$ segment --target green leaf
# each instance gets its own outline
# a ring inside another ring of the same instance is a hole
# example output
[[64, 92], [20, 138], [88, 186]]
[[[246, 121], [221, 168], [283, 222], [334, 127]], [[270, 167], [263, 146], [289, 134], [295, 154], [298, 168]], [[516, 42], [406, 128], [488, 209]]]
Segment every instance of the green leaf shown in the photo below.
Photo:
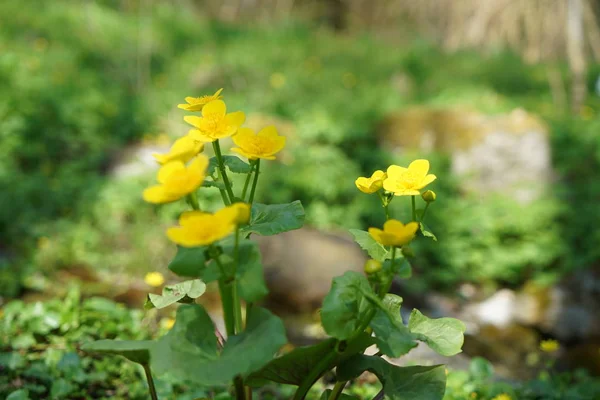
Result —
[[[393, 273], [401, 279], [409, 279], [412, 275], [412, 268], [408, 261], [401, 255], [397, 255], [394, 267], [395, 272]], [[391, 259], [389, 259], [384, 261], [382, 265], [383, 269], [387, 271], [391, 271]]]
[[444, 356], [451, 356], [460, 353], [464, 340], [464, 333], [467, 327], [460, 320], [452, 318], [446, 318], [430, 319], [414, 308], [410, 316], [408, 328], [415, 335], [417, 339], [426, 342], [431, 349]]
[[114, 354], [122, 356], [133, 362], [141, 364], [148, 364], [150, 355], [149, 350], [150, 348], [155, 342], [149, 340], [139, 341], [130, 341], [112, 340], [104, 339], [85, 344], [81, 348], [84, 352], [89, 352], [109, 354]]
[[165, 286], [162, 291], [162, 295], [158, 295], [151, 293], [148, 296], [152, 304], [158, 309], [164, 308], [177, 302], [185, 298], [194, 299], [201, 296], [206, 290], [206, 285], [201, 279], [195, 279], [182, 282], [172, 285]]
[[400, 367], [390, 364], [382, 358], [373, 356], [357, 355], [338, 366], [336, 373], [338, 381], [355, 379], [365, 371], [369, 371], [375, 374], [382, 383], [386, 399], [395, 400], [442, 400], [445, 392], [446, 377], [444, 365], [424, 366]]
[[[260, 251], [257, 243], [249, 240], [241, 240], [239, 243], [239, 264], [236, 273], [236, 278], [240, 295], [246, 302], [255, 302], [265, 297], [268, 293], [263, 271]], [[222, 247], [224, 251], [219, 260], [227, 271], [233, 271], [235, 261], [234, 257], [234, 243], [228, 240]], [[220, 269], [213, 259], [208, 265], [206, 270], [202, 272], [202, 276], [205, 281], [209, 282], [220, 279], [221, 275]]]
[[435, 241], [437, 241], [437, 238], [429, 229], [424, 223], [420, 223], [420, 230], [424, 237], [430, 238], [431, 239]]
[[240, 230], [245, 234], [254, 233], [265, 236], [275, 235], [276, 234], [301, 228], [304, 222], [305, 216], [304, 210], [300, 201], [295, 201], [291, 203], [285, 204], [268, 205], [256, 203], [252, 205], [251, 217], [249, 225]]
[[319, 362], [333, 352], [337, 353], [330, 361], [327, 365], [323, 366], [324, 370], [330, 370], [341, 362], [358, 353], [362, 353], [366, 348], [373, 344], [373, 340], [370, 335], [363, 333], [350, 343], [344, 350], [336, 349], [337, 340], [333, 338], [328, 339], [314, 345], [295, 348], [294, 350], [280, 357], [273, 360], [262, 369], [250, 375], [246, 383], [251, 386], [259, 387], [270, 381], [279, 383], [299, 386]]
[[258, 370], [268, 363], [276, 352], [286, 343], [285, 331], [282, 321], [263, 308], [253, 307], [248, 316], [246, 330], [240, 334], [229, 337], [222, 351], [219, 351], [212, 321], [204, 308], [196, 304], [180, 306], [177, 312], [176, 323], [169, 333], [160, 339], [156, 345], [151, 347], [151, 361], [153, 370], [158, 374], [169, 373], [179, 378], [208, 386], [225, 384], [238, 375], [246, 375]]
[[6, 400], [28, 400], [30, 399], [29, 395], [29, 391], [25, 389], [20, 389], [15, 391], [14, 391], [7, 396], [9, 397], [6, 397]]
[[323, 306], [321, 312], [321, 318], [324, 329], [329, 335], [341, 340], [350, 338], [361, 325], [366, 316], [373, 308], [372, 303], [366, 298], [365, 294], [376, 297], [368, 281], [364, 275], [353, 271], [348, 271], [343, 275], [333, 279], [332, 287], [323, 302]]
[[353, 235], [354, 239], [360, 247], [368, 253], [371, 258], [376, 260], [382, 262], [390, 258], [390, 252], [387, 250], [371, 236], [368, 232], [356, 229], [350, 229], [349, 232]]
[[[229, 155], [222, 156], [224, 165], [233, 173], [239, 173], [244, 174], [248, 173], [252, 169], [250, 165], [239, 158], [235, 156]], [[214, 174], [217, 167], [217, 161], [216, 157], [212, 157], [209, 161], [209, 165], [206, 172], [210, 175]]]
[[178, 247], [177, 253], [168, 266], [171, 271], [180, 276], [197, 278], [201, 276], [201, 270], [205, 267], [206, 257], [206, 247], [193, 247], [195, 248]]
[[217, 181], [209, 181], [205, 180], [202, 184], [202, 187], [214, 187], [219, 189], [224, 190], [226, 189], [225, 185], [221, 182]]
[[375, 342], [380, 350], [386, 355], [392, 357], [399, 357], [407, 353], [417, 345], [414, 337], [408, 329], [403, 323], [400, 313], [400, 310], [403, 299], [399, 296], [391, 294], [387, 294], [381, 302], [376, 299], [372, 299], [379, 308], [370, 323], [370, 325], [375, 334]]

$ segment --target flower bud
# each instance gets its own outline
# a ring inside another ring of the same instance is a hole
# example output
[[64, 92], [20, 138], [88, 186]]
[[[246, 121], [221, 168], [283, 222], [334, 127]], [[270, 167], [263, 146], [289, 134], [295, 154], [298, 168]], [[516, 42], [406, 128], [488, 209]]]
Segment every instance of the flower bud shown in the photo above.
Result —
[[422, 197], [424, 201], [428, 203], [435, 202], [436, 198], [437, 197], [435, 192], [431, 190], [428, 190], [422, 194]]
[[367, 274], [373, 274], [381, 270], [382, 266], [381, 262], [378, 261], [373, 259], [368, 259], [370, 260], [367, 260], [364, 266], [364, 272]]

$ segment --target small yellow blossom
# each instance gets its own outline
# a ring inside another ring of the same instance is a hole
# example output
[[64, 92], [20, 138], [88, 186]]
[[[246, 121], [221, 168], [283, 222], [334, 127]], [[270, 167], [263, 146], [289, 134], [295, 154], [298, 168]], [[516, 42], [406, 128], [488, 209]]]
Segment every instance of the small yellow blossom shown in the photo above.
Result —
[[436, 193], [435, 192], [431, 190], [427, 190], [421, 195], [423, 200], [428, 203], [435, 202], [437, 197]]
[[555, 340], [550, 339], [548, 340], [544, 340], [540, 342], [539, 346], [540, 350], [544, 352], [551, 353], [558, 351], [560, 348], [560, 344]]
[[153, 287], [157, 287], [162, 286], [165, 280], [163, 275], [159, 272], [150, 272], [145, 275], [145, 276], [144, 280], [146, 284]]
[[238, 202], [226, 207], [222, 211], [225, 213], [229, 212], [231, 220], [237, 225], [244, 225], [248, 223], [250, 219], [251, 212], [249, 204], [240, 202]]
[[185, 100], [188, 104], [179, 104], [177, 108], [183, 109], [189, 111], [201, 111], [206, 104], [214, 100], [219, 100], [223, 97], [219, 95], [223, 89], [221, 88], [216, 92], [212, 95], [207, 95], [199, 97], [186, 97]]
[[381, 262], [378, 261], [373, 259], [370, 259], [365, 262], [364, 268], [364, 272], [367, 274], [373, 274], [381, 270], [382, 266]]
[[432, 174], [428, 174], [429, 168], [429, 161], [422, 159], [412, 161], [408, 168], [392, 165], [387, 170], [387, 179], [384, 180], [383, 185], [384, 189], [399, 196], [406, 195], [420, 195], [420, 190], [435, 180], [436, 176]]
[[505, 393], [503, 393], [494, 397], [492, 400], [512, 400], [511, 396]]
[[356, 186], [361, 192], [369, 194], [374, 193], [381, 189], [383, 185], [383, 182], [387, 177], [386, 173], [380, 170], [376, 170], [370, 178], [364, 177], [360, 177], [356, 179], [355, 184]]
[[232, 148], [231, 150], [251, 160], [262, 158], [262, 159], [275, 160], [275, 154], [284, 148], [286, 141], [285, 136], [280, 136], [274, 126], [269, 126], [262, 129], [256, 134], [252, 129], [246, 128], [240, 128], [237, 133], [233, 136], [233, 141], [238, 147]]
[[175, 319], [171, 318], [165, 318], [161, 320], [161, 324], [165, 329], [169, 330], [173, 327], [175, 323]]
[[419, 225], [415, 222], [410, 222], [405, 225], [397, 220], [391, 219], [386, 221], [383, 227], [383, 230], [373, 227], [368, 229], [369, 234], [379, 243], [385, 246], [402, 246], [410, 242], [414, 238]]
[[189, 135], [196, 140], [204, 142], [213, 142], [219, 139], [230, 136], [236, 133], [238, 129], [245, 121], [245, 114], [242, 112], [227, 113], [226, 104], [221, 100], [213, 100], [205, 105], [202, 109], [202, 117], [194, 116], [185, 116], [184, 120], [196, 128], [189, 131]]
[[180, 226], [167, 229], [167, 235], [171, 241], [184, 247], [193, 247], [209, 245], [228, 236], [234, 231], [236, 224], [239, 224], [249, 213], [249, 205], [242, 203], [235, 203], [235, 204], [224, 208], [213, 214], [196, 211], [185, 212], [180, 216], [179, 221]]
[[148, 202], [157, 204], [173, 202], [195, 191], [201, 185], [205, 178], [207, 169], [209, 162], [208, 157], [200, 153], [187, 167], [180, 161], [172, 161], [167, 163], [160, 168], [157, 175], [158, 185], [152, 186], [143, 191], [143, 199]]
[[191, 136], [187, 135], [176, 140], [171, 147], [168, 153], [162, 154], [154, 153], [153, 156], [159, 164], [163, 165], [169, 162], [178, 160], [185, 163], [201, 152], [204, 147], [203, 143], [194, 139]]

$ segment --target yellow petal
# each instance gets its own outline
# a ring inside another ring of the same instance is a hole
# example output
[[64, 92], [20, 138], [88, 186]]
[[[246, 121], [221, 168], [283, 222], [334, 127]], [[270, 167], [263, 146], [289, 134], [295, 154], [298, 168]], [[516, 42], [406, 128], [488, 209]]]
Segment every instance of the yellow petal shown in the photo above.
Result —
[[173, 242], [181, 246], [186, 247], [194, 247], [196, 246], [195, 242], [189, 233], [184, 228], [176, 227], [172, 227], [167, 230], [167, 237]]
[[184, 117], [184, 121], [193, 126], [197, 128], [198, 128], [201, 126], [202, 118], [197, 116], [189, 116], [189, 115]]
[[255, 135], [254, 131], [252, 129], [248, 128], [239, 128], [236, 133], [232, 138], [235, 144], [241, 147], [242, 147], [251, 140]]
[[189, 104], [193, 104], [196, 103], [197, 99], [198, 98], [194, 97], [188, 96], [189, 97], [185, 97], [185, 101]]
[[244, 157], [248, 158], [250, 160], [254, 160], [258, 158], [254, 155], [249, 154], [245, 152], [242, 148], [231, 148], [231, 152], [232, 151], [238, 154], [239, 154]]
[[374, 172], [371, 177], [372, 180], [382, 180], [387, 178], [387, 174], [381, 170], [378, 170]]
[[188, 170], [192, 170], [196, 172], [200, 173], [205, 176], [209, 163], [209, 159], [206, 155], [202, 154], [198, 154], [189, 165]]
[[163, 186], [159, 185], [155, 185], [148, 188], [143, 191], [143, 199], [147, 202], [155, 204], [160, 204], [167, 203], [173, 201], [172, 197], [168, 195], [165, 191]]
[[208, 103], [203, 107], [202, 111], [202, 115], [206, 117], [206, 116], [211, 115], [225, 116], [226, 112], [226, 107], [225, 103], [221, 100], [213, 100]]
[[197, 129], [190, 129], [192, 130], [188, 131], [188, 136], [189, 136], [195, 140], [200, 142], [209, 143], [214, 141], [217, 140], [206, 135], [201, 131]]
[[178, 104], [177, 107], [181, 109], [188, 110], [190, 106], [189, 104]]
[[244, 113], [240, 111], [236, 111], [238, 112], [233, 112], [226, 115], [227, 124], [231, 126], [235, 126], [238, 127], [242, 125], [245, 121], [245, 117], [246, 118]]
[[258, 136], [262, 137], [266, 137], [275, 138], [279, 136], [275, 126], [268, 126], [258, 131]]
[[218, 98], [219, 98], [221, 93], [223, 90], [223, 88], [221, 88], [215, 92], [213, 96], [213, 97]]
[[185, 165], [180, 160], [177, 160], [166, 163], [159, 169], [157, 176], [158, 183], [165, 183], [171, 174], [178, 171], [185, 170]]
[[408, 170], [406, 169], [408, 168], [398, 166], [396, 165], [390, 165], [387, 170], [387, 175], [389, 179], [395, 179]]
[[436, 175], [430, 174], [429, 174], [420, 182], [419, 189], [420, 189], [426, 186], [436, 180]]
[[401, 222], [392, 218], [384, 223], [383, 229], [385, 232], [396, 233], [400, 232], [404, 229], [405, 225]]
[[412, 162], [411, 163], [408, 168], [412, 173], [418, 176], [425, 177], [428, 173], [430, 166], [429, 161], [424, 159], [419, 159]]
[[271, 139], [271, 146], [272, 146], [269, 152], [268, 153], [269, 155], [274, 154], [282, 150], [285, 146], [286, 142], [286, 138], [282, 136], [278, 136]]
[[364, 177], [360, 177], [356, 179], [355, 184], [358, 189], [362, 192], [368, 194], [374, 193], [376, 191], [372, 191], [370, 185], [370, 181], [368, 178]]
[[179, 224], [184, 227], [192, 226], [202, 221], [203, 218], [210, 214], [204, 212], [198, 211], [186, 211], [181, 214], [179, 218]]

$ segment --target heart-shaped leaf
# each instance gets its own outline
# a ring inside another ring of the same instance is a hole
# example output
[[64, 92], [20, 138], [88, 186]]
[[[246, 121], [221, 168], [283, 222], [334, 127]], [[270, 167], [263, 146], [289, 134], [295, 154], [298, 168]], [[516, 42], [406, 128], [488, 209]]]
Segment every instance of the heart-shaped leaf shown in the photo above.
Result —
[[255, 233], [264, 236], [268, 236], [301, 228], [304, 223], [305, 215], [304, 210], [300, 201], [296, 201], [286, 204], [282, 204], [268, 205], [256, 203], [252, 206], [250, 223], [245, 227], [241, 229], [244, 234]]
[[464, 342], [464, 334], [466, 327], [464, 323], [457, 319], [451, 318], [445, 318], [431, 319], [425, 316], [417, 310], [413, 308], [409, 321], [408, 327], [418, 340], [424, 341], [431, 349], [444, 356], [451, 356], [461, 352], [461, 349]]
[[158, 295], [151, 293], [148, 296], [151, 303], [158, 309], [164, 308], [185, 298], [186, 296], [191, 299], [194, 299], [201, 296], [206, 290], [206, 285], [201, 279], [195, 279], [182, 282], [172, 285], [165, 286], [162, 291], [162, 295]]

